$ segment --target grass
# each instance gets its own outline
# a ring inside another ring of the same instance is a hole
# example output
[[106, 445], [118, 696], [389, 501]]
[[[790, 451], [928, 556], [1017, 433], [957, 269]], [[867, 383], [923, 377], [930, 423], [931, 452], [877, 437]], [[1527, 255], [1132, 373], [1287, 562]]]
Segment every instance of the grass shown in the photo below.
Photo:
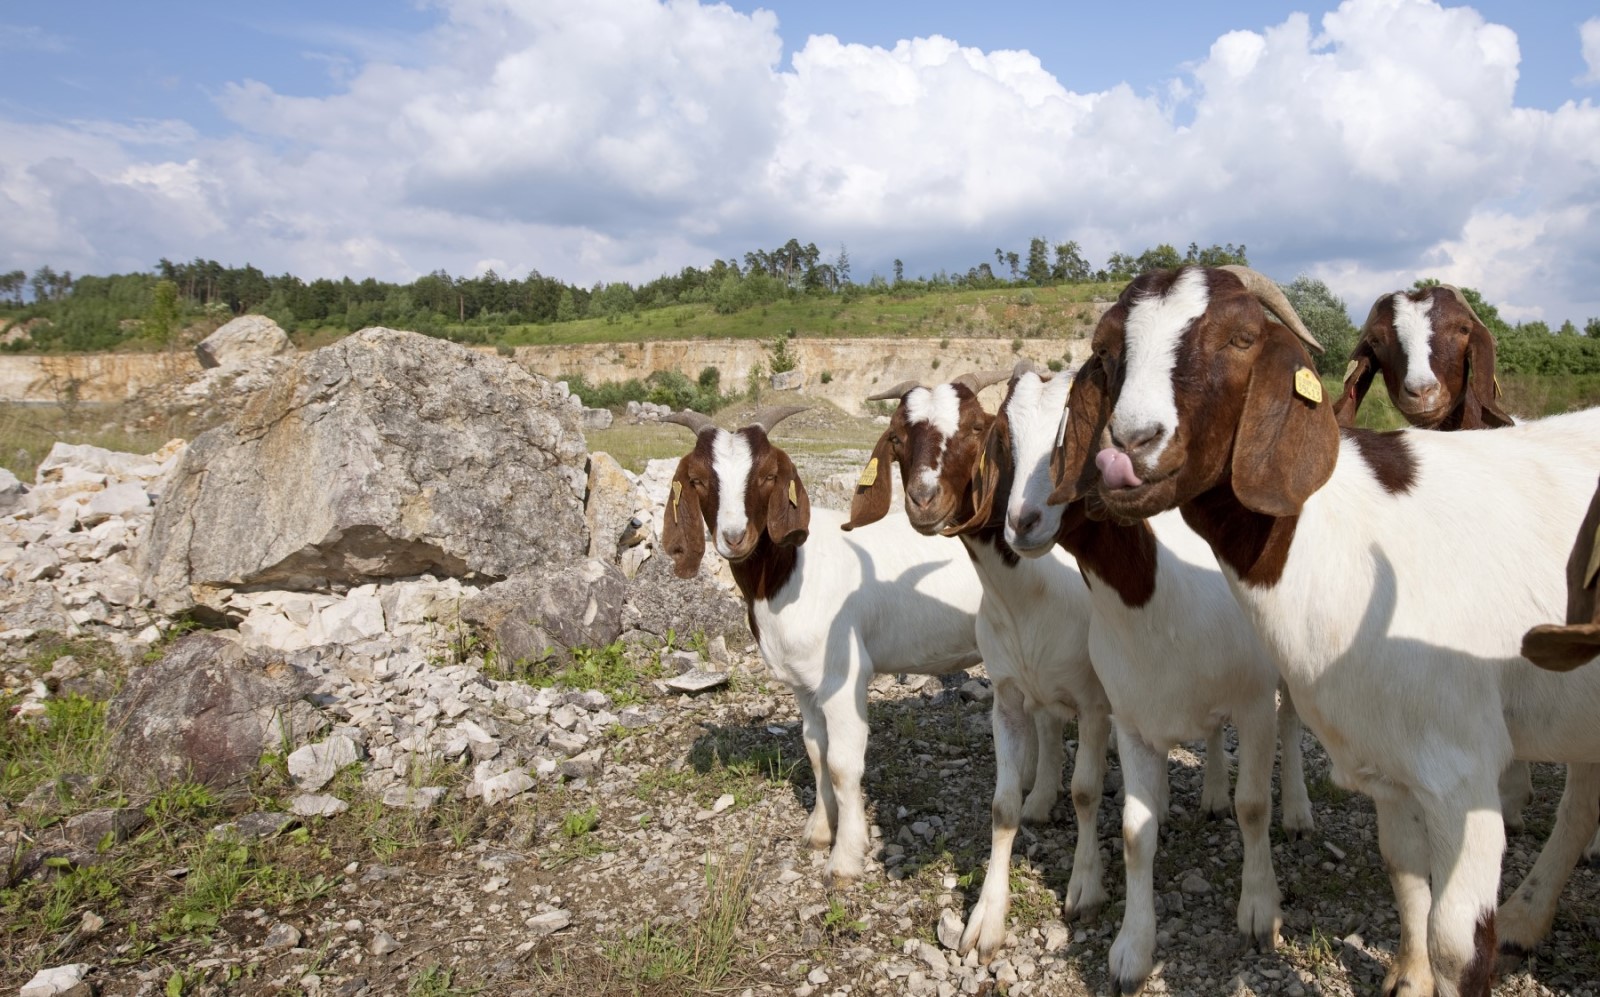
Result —
[[128, 430], [120, 425], [121, 407], [90, 405], [29, 405], [0, 402], [0, 465], [26, 483], [34, 482], [38, 466], [56, 443], [88, 444], [119, 452], [144, 454], [154, 452], [175, 436], [185, 436], [188, 427], [172, 424], [146, 430]]
[[740, 858], [726, 858], [705, 864], [705, 903], [689, 925], [646, 924], [636, 934], [604, 948], [604, 958], [619, 980], [637, 986], [648, 984], [664, 993], [720, 991], [733, 971], [735, 959], [740, 950], [739, 931], [747, 916], [754, 885], [750, 877], [751, 849], [747, 847]]

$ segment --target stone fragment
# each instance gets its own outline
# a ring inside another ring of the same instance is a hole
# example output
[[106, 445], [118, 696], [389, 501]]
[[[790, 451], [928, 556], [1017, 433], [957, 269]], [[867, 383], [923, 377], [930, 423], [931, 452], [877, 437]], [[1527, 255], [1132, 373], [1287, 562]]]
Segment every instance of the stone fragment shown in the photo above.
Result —
[[117, 808], [91, 811], [71, 817], [66, 822], [64, 831], [68, 840], [81, 848], [96, 849], [102, 842], [109, 841], [114, 844], [121, 844], [148, 822], [149, 818], [142, 810], [131, 808]]
[[487, 805], [493, 806], [519, 795], [534, 786], [534, 780], [524, 771], [516, 769], [493, 776], [482, 782], [482, 797]]
[[70, 964], [40, 970], [21, 988], [19, 997], [51, 997], [64, 993], [82, 982], [90, 969], [89, 964]]
[[224, 837], [234, 837], [244, 840], [257, 840], [273, 837], [287, 829], [300, 823], [294, 815], [282, 812], [254, 812], [242, 816], [231, 822], [216, 826], [212, 831], [213, 835]]
[[277, 922], [270, 929], [261, 946], [263, 951], [271, 953], [285, 951], [298, 946], [303, 936], [302, 932], [297, 928], [284, 922]]
[[486, 588], [461, 605], [460, 619], [483, 633], [505, 661], [533, 661], [576, 647], [602, 648], [622, 634], [623, 605], [629, 593], [628, 581], [617, 567], [594, 559], [572, 563], [553, 563], [514, 575]]
[[960, 917], [955, 911], [949, 908], [944, 908], [941, 912], [936, 931], [936, 935], [941, 945], [948, 949], [953, 950], [958, 949], [962, 935], [964, 926]]
[[664, 683], [671, 690], [688, 693], [696, 693], [719, 687], [727, 683], [729, 679], [729, 673], [708, 671], [696, 668], [668, 679]]
[[382, 797], [383, 804], [390, 807], [418, 810], [428, 810], [436, 804], [444, 797], [445, 787], [415, 787], [396, 785], [385, 790]]
[[341, 769], [360, 760], [361, 752], [353, 740], [343, 735], [334, 735], [319, 743], [305, 745], [291, 753], [287, 760], [288, 771], [298, 787], [309, 792], [320, 790], [330, 782]]
[[370, 953], [375, 956], [383, 956], [398, 950], [402, 945], [391, 935], [384, 931], [379, 931], [374, 934], [367, 948]]
[[571, 911], [564, 909], [558, 909], [532, 916], [525, 921], [525, 925], [536, 939], [547, 936], [568, 927], [572, 921]]
[[562, 776], [568, 779], [575, 779], [580, 778], [591, 779], [599, 773], [602, 767], [602, 759], [603, 749], [598, 748], [576, 755], [560, 763], [559, 771]]
[[313, 816], [331, 817], [349, 810], [349, 804], [334, 796], [323, 794], [302, 794], [292, 797], [289, 804], [291, 813], [302, 817]]

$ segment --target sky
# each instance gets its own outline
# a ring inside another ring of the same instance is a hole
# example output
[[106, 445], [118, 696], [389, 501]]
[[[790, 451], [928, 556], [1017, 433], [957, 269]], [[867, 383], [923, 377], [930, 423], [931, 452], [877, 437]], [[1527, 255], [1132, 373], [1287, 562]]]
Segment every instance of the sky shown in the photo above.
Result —
[[797, 239], [832, 257], [844, 246], [858, 282], [903, 260], [906, 274], [963, 273], [1003, 249], [1025, 253], [1030, 238], [1077, 241], [1092, 265], [1162, 243], [1244, 243], [1253, 266], [1284, 282], [1303, 272], [1327, 282], [1359, 322], [1375, 297], [1427, 276], [1478, 289], [1511, 320], [1584, 321], [1600, 311], [1600, 4], [1351, 0], [1341, 3], [1012, 3], [630, 0], [465, 0], [241, 3], [87, 1], [0, 7], [0, 270], [149, 271], [161, 257], [252, 264], [270, 273], [407, 281], [432, 270], [634, 283]]

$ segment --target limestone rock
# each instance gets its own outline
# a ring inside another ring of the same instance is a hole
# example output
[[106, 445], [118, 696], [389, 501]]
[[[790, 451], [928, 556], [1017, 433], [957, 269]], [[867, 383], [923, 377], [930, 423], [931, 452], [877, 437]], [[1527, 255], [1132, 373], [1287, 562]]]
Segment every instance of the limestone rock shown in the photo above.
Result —
[[622, 607], [628, 591], [627, 581], [616, 567], [591, 560], [525, 572], [486, 588], [460, 607], [461, 620], [482, 630], [508, 661], [530, 660], [578, 646], [601, 647], [618, 638], [622, 627]]
[[109, 702], [106, 727], [112, 731], [109, 756], [117, 773], [136, 786], [190, 779], [214, 786], [227, 786], [241, 781], [255, 770], [263, 753], [281, 746], [285, 727], [296, 723], [297, 707], [314, 712], [302, 699], [308, 689], [303, 675], [280, 660], [249, 656], [236, 640], [216, 631], [188, 634], [173, 645], [159, 663], [133, 671], [124, 688]]
[[8, 470], [0, 467], [0, 516], [8, 516], [23, 507], [23, 498], [27, 492], [27, 488]]
[[368, 328], [321, 350], [293, 358], [266, 388], [245, 398], [235, 419], [194, 439], [174, 471], [157, 510], [141, 561], [149, 595], [164, 614], [206, 605], [219, 589], [257, 586], [300, 590], [425, 574], [497, 580], [527, 568], [579, 557], [588, 548], [573, 479], [582, 487], [585, 444], [574, 412], [560, 403], [551, 385], [500, 358], [413, 333]]
[[[709, 640], [721, 635], [732, 646], [746, 646], [752, 638], [748, 628], [746, 607], [736, 591], [717, 586], [705, 572], [691, 579], [679, 579], [673, 573], [671, 561], [663, 556], [655, 556], [642, 563], [633, 579], [624, 613], [624, 627], [663, 640], [670, 629], [681, 638], [703, 633]], [[705, 561], [714, 560], [709, 553]]]
[[775, 390], [796, 390], [803, 386], [806, 378], [801, 370], [792, 370], [771, 375], [770, 379], [771, 387]]
[[258, 357], [268, 357], [292, 352], [293, 348], [288, 336], [272, 319], [259, 315], [243, 315], [223, 325], [196, 346], [196, 353], [202, 367], [209, 368], [240, 365]]
[[610, 428], [614, 420], [613, 414], [609, 409], [601, 408], [586, 408], [581, 409], [581, 421], [584, 429], [602, 430]]
[[630, 531], [629, 523], [633, 519], [641, 497], [634, 477], [609, 454], [595, 451], [589, 455], [587, 495], [585, 506], [585, 520], [589, 538], [588, 557], [613, 564], [618, 552], [620, 538]]

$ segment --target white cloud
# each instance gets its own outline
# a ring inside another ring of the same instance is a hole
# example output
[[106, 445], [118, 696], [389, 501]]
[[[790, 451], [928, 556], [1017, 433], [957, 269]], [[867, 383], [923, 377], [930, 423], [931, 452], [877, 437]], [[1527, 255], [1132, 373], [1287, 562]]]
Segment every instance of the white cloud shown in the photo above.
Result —
[[[785, 63], [772, 14], [656, 0], [455, 0], [437, 32], [406, 47], [405, 61], [366, 61], [330, 97], [288, 97], [262, 82], [241, 79], [219, 97], [236, 133], [203, 138], [181, 123], [0, 125], [0, 269], [48, 262], [82, 272], [149, 265], [159, 255], [199, 255], [304, 274], [406, 277], [437, 268], [519, 275], [530, 267], [574, 281], [643, 279], [799, 236], [831, 255], [847, 243], [859, 279], [901, 257], [911, 273], [964, 269], [1037, 236], [1078, 240], [1092, 260], [1166, 241], [1245, 242], [1256, 265], [1286, 278], [1303, 269], [1325, 278], [1359, 310], [1377, 294], [1431, 275], [1481, 288], [1507, 315], [1559, 319], [1600, 313], [1595, 205], [1600, 202], [1600, 108], [1575, 101], [1549, 112], [1514, 105], [1520, 53], [1515, 34], [1468, 9], [1419, 0], [1351, 0], [1314, 25], [1305, 15], [1196, 43], [1196, 61], [1146, 94], [1124, 86], [1077, 93], [1026, 52], [978, 50], [936, 35], [875, 48], [814, 35]], [[1582, 28], [1592, 77], [1600, 48], [1600, 18]]]
[[1592, 17], [1578, 26], [1578, 43], [1583, 46], [1583, 65], [1588, 71], [1572, 82], [1592, 84], [1600, 83], [1600, 17]]

